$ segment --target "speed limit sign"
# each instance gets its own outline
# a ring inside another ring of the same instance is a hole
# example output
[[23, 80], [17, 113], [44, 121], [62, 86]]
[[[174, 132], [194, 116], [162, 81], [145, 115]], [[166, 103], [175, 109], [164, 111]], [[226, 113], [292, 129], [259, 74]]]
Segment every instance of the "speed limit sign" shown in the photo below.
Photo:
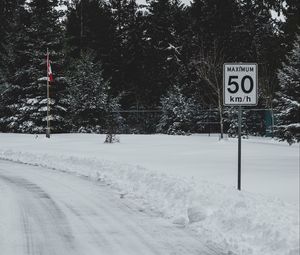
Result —
[[253, 63], [225, 63], [223, 67], [223, 102], [225, 106], [250, 106], [257, 105], [257, 96], [258, 92], [257, 85], [257, 64]]
[[257, 105], [257, 97], [258, 91], [257, 86], [258, 82], [257, 69], [257, 64], [253, 63], [225, 63], [223, 66], [223, 104], [226, 106], [238, 106], [239, 110], [238, 111], [238, 179], [237, 186], [238, 190], [241, 190], [241, 139], [242, 117], [242, 106], [252, 106]]

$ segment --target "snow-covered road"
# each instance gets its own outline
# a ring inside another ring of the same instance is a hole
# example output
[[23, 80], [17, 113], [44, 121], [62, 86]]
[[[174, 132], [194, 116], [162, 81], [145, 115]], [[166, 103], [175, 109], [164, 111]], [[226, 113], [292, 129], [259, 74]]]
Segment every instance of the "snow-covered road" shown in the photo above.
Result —
[[0, 160], [0, 250], [2, 255], [53, 255], [57, 254], [61, 255], [106, 254], [112, 255], [117, 254], [127, 255], [141, 254], [145, 255], [150, 254], [223, 254], [219, 251], [208, 249], [186, 229], [178, 227], [164, 219], [152, 216], [148, 213], [140, 211], [139, 207], [109, 188], [104, 184], [92, 182], [82, 178], [65, 173], [43, 168]]

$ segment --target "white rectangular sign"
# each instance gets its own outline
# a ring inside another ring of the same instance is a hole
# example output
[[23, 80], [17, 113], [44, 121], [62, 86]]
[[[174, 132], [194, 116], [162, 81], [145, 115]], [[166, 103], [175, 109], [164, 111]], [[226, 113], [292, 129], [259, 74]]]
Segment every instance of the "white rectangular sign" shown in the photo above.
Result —
[[257, 64], [253, 63], [225, 63], [223, 66], [223, 104], [226, 106], [250, 106], [257, 105], [258, 91], [257, 86], [258, 82], [257, 69]]

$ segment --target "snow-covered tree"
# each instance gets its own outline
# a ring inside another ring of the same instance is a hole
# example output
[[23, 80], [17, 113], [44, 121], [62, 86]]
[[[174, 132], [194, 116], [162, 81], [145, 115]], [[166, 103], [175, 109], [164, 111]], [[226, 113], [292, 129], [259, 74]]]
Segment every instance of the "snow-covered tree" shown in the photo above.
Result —
[[[243, 137], [247, 137], [250, 135], [256, 136], [260, 136], [265, 135], [265, 127], [266, 129], [264, 117], [265, 117], [265, 112], [263, 111], [258, 111], [252, 110], [245, 108], [246, 109], [242, 109], [242, 127], [241, 131]], [[234, 137], [238, 136], [238, 108], [236, 107], [231, 107], [229, 108], [225, 108], [224, 114], [225, 124], [228, 128], [227, 132], [230, 137]]]
[[5, 70], [5, 64], [4, 66], [5, 61], [4, 61], [6, 56], [5, 44], [6, 29], [5, 8], [5, 3], [6, 2], [2, 1], [0, 3], [0, 91], [2, 86]]
[[[226, 122], [229, 122], [229, 128], [227, 132], [229, 137], [237, 137], [238, 135], [238, 109], [235, 107], [231, 107], [227, 112], [226, 110], [226, 115], [228, 115], [226, 119]], [[248, 138], [249, 132], [247, 123], [246, 119], [246, 115], [247, 115], [246, 111], [242, 110], [242, 117], [241, 130], [241, 134], [243, 138]]]
[[294, 45], [294, 49], [292, 51], [287, 57], [286, 63], [283, 63], [283, 67], [278, 71], [278, 77], [281, 89], [278, 93], [278, 99], [276, 100], [277, 106], [275, 109], [278, 112], [277, 117], [278, 121], [277, 126], [277, 134], [281, 140], [285, 140], [289, 143], [298, 142], [300, 141], [300, 36], [298, 35]]
[[198, 113], [197, 110], [197, 106], [194, 99], [186, 97], [178, 86], [176, 86], [166, 94], [168, 95], [162, 97], [161, 101], [161, 105], [162, 115], [159, 122], [157, 126], [157, 131], [163, 133], [174, 135], [180, 135], [188, 133], [195, 129], [197, 121], [197, 117]]
[[70, 70], [67, 77], [68, 83], [68, 87], [70, 108], [70, 112], [72, 120], [73, 130], [81, 132], [101, 132], [105, 131], [109, 133], [116, 133], [118, 125], [121, 120], [118, 113], [119, 105], [119, 98], [110, 96], [110, 84], [109, 80], [104, 80], [103, 75], [103, 70], [101, 64], [97, 62], [95, 62], [91, 52], [86, 52], [82, 54], [80, 59], [74, 62], [73, 66]]
[[48, 47], [55, 79], [50, 93], [51, 101], [51, 112], [52, 130], [56, 132], [65, 131], [64, 116], [66, 112], [66, 103], [63, 93], [65, 85], [62, 75], [62, 29], [62, 23], [60, 22], [61, 12], [57, 10], [59, 4], [57, 0], [32, 0], [26, 5], [27, 14], [26, 18], [21, 19], [21, 23], [19, 27], [11, 37], [10, 42], [13, 46], [10, 53], [12, 58], [9, 64], [9, 76], [7, 89], [1, 94], [1, 101], [4, 106], [3, 110], [4, 114], [0, 117], [0, 126], [2, 131], [34, 133], [41, 133], [45, 131], [46, 125], [47, 101], [46, 96], [46, 52]]
[[24, 6], [25, 0], [1, 0], [0, 3], [0, 93], [6, 88], [7, 84], [7, 79], [9, 76], [9, 69], [11, 61], [11, 51], [14, 46], [13, 41], [14, 36], [22, 26], [26, 24], [26, 17], [28, 13]]

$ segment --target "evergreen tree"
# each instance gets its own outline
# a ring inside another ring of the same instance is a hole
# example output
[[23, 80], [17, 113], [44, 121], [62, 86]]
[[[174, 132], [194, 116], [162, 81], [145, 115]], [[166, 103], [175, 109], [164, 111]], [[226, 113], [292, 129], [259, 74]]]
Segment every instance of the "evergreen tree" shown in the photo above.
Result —
[[[19, 132], [42, 132], [46, 125], [46, 109], [45, 52], [49, 48], [55, 82], [51, 89], [51, 103], [53, 131], [67, 131], [72, 123], [75, 130], [83, 126], [85, 130], [95, 130], [95, 126], [99, 125], [99, 131], [117, 132], [118, 115], [113, 114], [119, 102], [126, 109], [155, 109], [161, 104], [164, 112], [158, 127], [161, 132], [175, 133], [177, 129], [185, 132], [198, 130], [200, 122], [205, 122], [213, 116], [206, 117], [204, 109], [218, 110], [218, 116], [213, 117], [214, 122], [219, 121], [222, 134], [223, 122], [228, 125], [222, 99], [222, 66], [224, 62], [259, 62], [259, 108], [272, 108], [274, 92], [278, 91], [295, 103], [289, 84], [297, 69], [293, 63], [295, 58], [290, 54], [277, 76], [277, 71], [286, 54], [287, 50], [292, 48], [292, 42], [299, 25], [299, 1], [257, 0], [194, 0], [190, 7], [184, 7], [179, 0], [149, 0], [147, 6], [138, 6], [135, 0], [73, 0], [68, 7], [66, 19], [62, 19], [62, 14], [58, 7], [59, 0], [1, 0], [0, 8], [0, 130]], [[106, 84], [103, 93], [107, 95], [106, 106], [99, 110], [99, 116], [91, 109], [72, 111], [72, 119], [65, 119], [66, 113], [74, 98], [82, 92], [86, 94], [84, 83], [89, 84], [91, 77], [99, 80], [98, 84]], [[247, 111], [246, 123], [250, 134], [259, 132], [263, 134], [263, 125], [257, 116]], [[291, 130], [283, 131], [284, 126], [292, 125], [294, 131], [295, 122], [287, 113], [287, 116], [279, 115], [280, 124], [279, 133], [284, 137], [294, 137]], [[83, 82], [77, 74], [82, 72], [74, 66], [83, 62], [87, 63], [89, 76]], [[269, 10], [281, 11], [286, 18], [285, 22], [273, 20]], [[69, 67], [69, 87], [72, 94], [69, 98], [65, 89], [66, 84], [63, 67]], [[287, 109], [288, 101], [278, 98], [277, 110]], [[145, 124], [150, 131], [156, 125], [146, 118], [138, 122]], [[94, 56], [80, 56], [85, 52], [91, 50]], [[174, 114], [168, 104], [174, 105], [178, 111]], [[121, 92], [123, 96], [120, 102], [116, 99]], [[82, 116], [85, 110], [91, 118]], [[179, 90], [177, 84], [185, 84]], [[293, 112], [291, 107], [290, 103], [288, 113]], [[203, 109], [203, 114], [199, 113], [199, 108]], [[65, 56], [61, 53], [63, 45]], [[188, 114], [186, 119], [181, 115]]]
[[162, 97], [161, 102], [161, 106], [162, 114], [158, 125], [157, 126], [157, 131], [163, 133], [174, 135], [180, 135], [192, 132], [192, 131], [196, 131], [198, 113], [198, 108], [194, 99], [186, 97], [178, 86], [176, 86], [166, 94], [168, 95]]
[[[226, 115], [228, 115], [226, 119], [229, 123], [229, 128], [227, 132], [229, 137], [237, 137], [238, 135], [238, 111], [236, 107], [231, 107], [226, 111]], [[247, 115], [246, 111], [242, 110], [241, 135], [244, 138], [248, 138], [249, 133], [249, 129], [247, 123]]]
[[184, 6], [179, 1], [163, 0], [153, 1], [155, 0], [149, 2], [149, 14], [147, 17], [148, 25], [145, 31], [145, 34], [147, 38], [147, 47], [145, 63], [146, 67], [145, 80], [145, 87], [147, 94], [151, 94], [151, 97], [148, 96], [148, 105], [152, 104], [155, 107], [159, 102], [160, 97], [178, 81], [178, 73], [181, 63], [181, 42], [179, 32], [181, 28], [178, 21], [178, 17], [180, 17], [184, 10]]
[[132, 3], [127, 9], [127, 13], [130, 13], [126, 30], [122, 44], [122, 67], [118, 69], [123, 70], [123, 82], [121, 90], [125, 92], [125, 95], [122, 101], [123, 106], [126, 110], [132, 108], [141, 109], [151, 107], [148, 100], [149, 92], [147, 77], [148, 66], [147, 64], [149, 44], [146, 32], [148, 24], [147, 13], [143, 12], [141, 8], [144, 8]]
[[273, 108], [271, 103], [274, 96], [274, 92], [278, 89], [278, 85], [276, 72], [280, 65], [285, 53], [283, 49], [279, 30], [281, 26], [282, 21], [277, 21], [273, 19], [270, 10], [271, 7], [279, 10], [280, 6], [276, 1], [257, 1], [243, 0], [240, 7], [241, 11], [241, 22], [242, 26], [236, 36], [241, 43], [240, 52], [242, 52], [245, 48], [247, 53], [242, 56], [239, 53], [239, 57], [236, 61], [239, 59], [246, 62], [253, 62], [258, 63], [259, 73], [259, 101], [258, 108]]
[[284, 33], [283, 36], [283, 42], [282, 44], [287, 52], [291, 51], [293, 47], [293, 43], [296, 39], [296, 36], [298, 32], [299, 34], [300, 22], [300, 2], [297, 0], [287, 0], [285, 1], [285, 5], [282, 9], [282, 12], [285, 17], [285, 21], [282, 25], [282, 29]]
[[[115, 95], [124, 91], [127, 96], [123, 99], [123, 103], [126, 109], [135, 104], [139, 95], [138, 91], [133, 92], [135, 89], [136, 83], [135, 81], [140, 74], [137, 70], [138, 66], [137, 61], [138, 63], [140, 56], [137, 54], [141, 53], [140, 47], [141, 43], [141, 35], [140, 24], [141, 20], [138, 16], [138, 6], [134, 0], [111, 0], [110, 5], [112, 12], [112, 16], [114, 29], [113, 34], [113, 45], [111, 57], [111, 85]], [[132, 98], [133, 93], [136, 95]]]
[[286, 63], [283, 63], [283, 67], [278, 71], [278, 77], [281, 89], [278, 93], [278, 97], [276, 101], [277, 105], [278, 106], [274, 109], [278, 112], [277, 116], [278, 120], [277, 133], [280, 139], [285, 140], [289, 143], [298, 142], [300, 141], [300, 36], [298, 35], [294, 44], [294, 48], [291, 53], [287, 57]]
[[13, 116], [12, 109], [13, 107], [10, 108], [6, 106], [15, 104], [16, 100], [12, 92], [13, 89], [16, 88], [11, 82], [11, 78], [14, 74], [15, 70], [14, 61], [17, 55], [14, 51], [16, 39], [24, 37], [24, 33], [22, 33], [22, 27], [28, 25], [28, 12], [24, 6], [24, 1], [19, 1], [13, 0], [11, 1], [5, 0], [0, 2], [0, 48], [0, 130], [5, 131], [13, 131], [7, 125], [8, 119], [12, 124], [18, 117]]
[[10, 85], [1, 96], [1, 100], [5, 107], [6, 114], [0, 119], [1, 129], [4, 131], [40, 133], [45, 130], [46, 122], [46, 106], [47, 102], [46, 97], [46, 53], [48, 47], [52, 61], [52, 67], [56, 78], [51, 90], [51, 103], [52, 113], [51, 117], [53, 126], [52, 130], [57, 132], [65, 130], [65, 125], [63, 117], [66, 110], [66, 101], [62, 96], [64, 88], [64, 81], [60, 77], [62, 72], [61, 63], [62, 56], [61, 52], [62, 40], [62, 27], [60, 22], [61, 12], [57, 10], [58, 4], [58, 0], [34, 0], [29, 2], [27, 7], [29, 14], [29, 18], [22, 24], [22, 28], [18, 30], [14, 37], [12, 42], [13, 46], [12, 51], [13, 60], [11, 64], [10, 75], [8, 81]]
[[24, 23], [27, 21], [25, 20], [27, 12], [24, 7], [25, 0], [2, 0], [0, 3], [0, 93], [1, 91], [1, 84], [3, 89], [5, 84], [7, 85], [7, 79], [9, 72], [9, 68], [11, 61], [12, 56], [11, 53], [13, 47], [14, 47], [13, 43], [13, 39], [15, 35]]
[[73, 67], [69, 70], [68, 77], [68, 81], [69, 101], [71, 106], [70, 110], [70, 114], [74, 131], [85, 132], [101, 132], [116, 133], [118, 125], [121, 122], [118, 114], [119, 104], [119, 98], [113, 98], [110, 94], [110, 81], [103, 78], [103, 70], [101, 64], [94, 61], [93, 53], [91, 52], [81, 54], [81, 58], [74, 62]]
[[5, 63], [5, 40], [4, 40], [6, 33], [5, 28], [6, 23], [5, 14], [5, 3], [6, 2], [2, 1], [0, 3], [0, 92], [1, 90], [1, 86], [3, 82], [5, 70], [5, 67], [3, 63]]
[[67, 12], [66, 27], [66, 34], [65, 47], [67, 60], [66, 64], [71, 65], [73, 59], [80, 58], [81, 52], [88, 50], [93, 50], [94, 53], [97, 60], [102, 62], [105, 68], [110, 61], [113, 42], [113, 22], [110, 8], [104, 1], [96, 0], [82, 0], [80, 1], [74, 1], [69, 8]]

